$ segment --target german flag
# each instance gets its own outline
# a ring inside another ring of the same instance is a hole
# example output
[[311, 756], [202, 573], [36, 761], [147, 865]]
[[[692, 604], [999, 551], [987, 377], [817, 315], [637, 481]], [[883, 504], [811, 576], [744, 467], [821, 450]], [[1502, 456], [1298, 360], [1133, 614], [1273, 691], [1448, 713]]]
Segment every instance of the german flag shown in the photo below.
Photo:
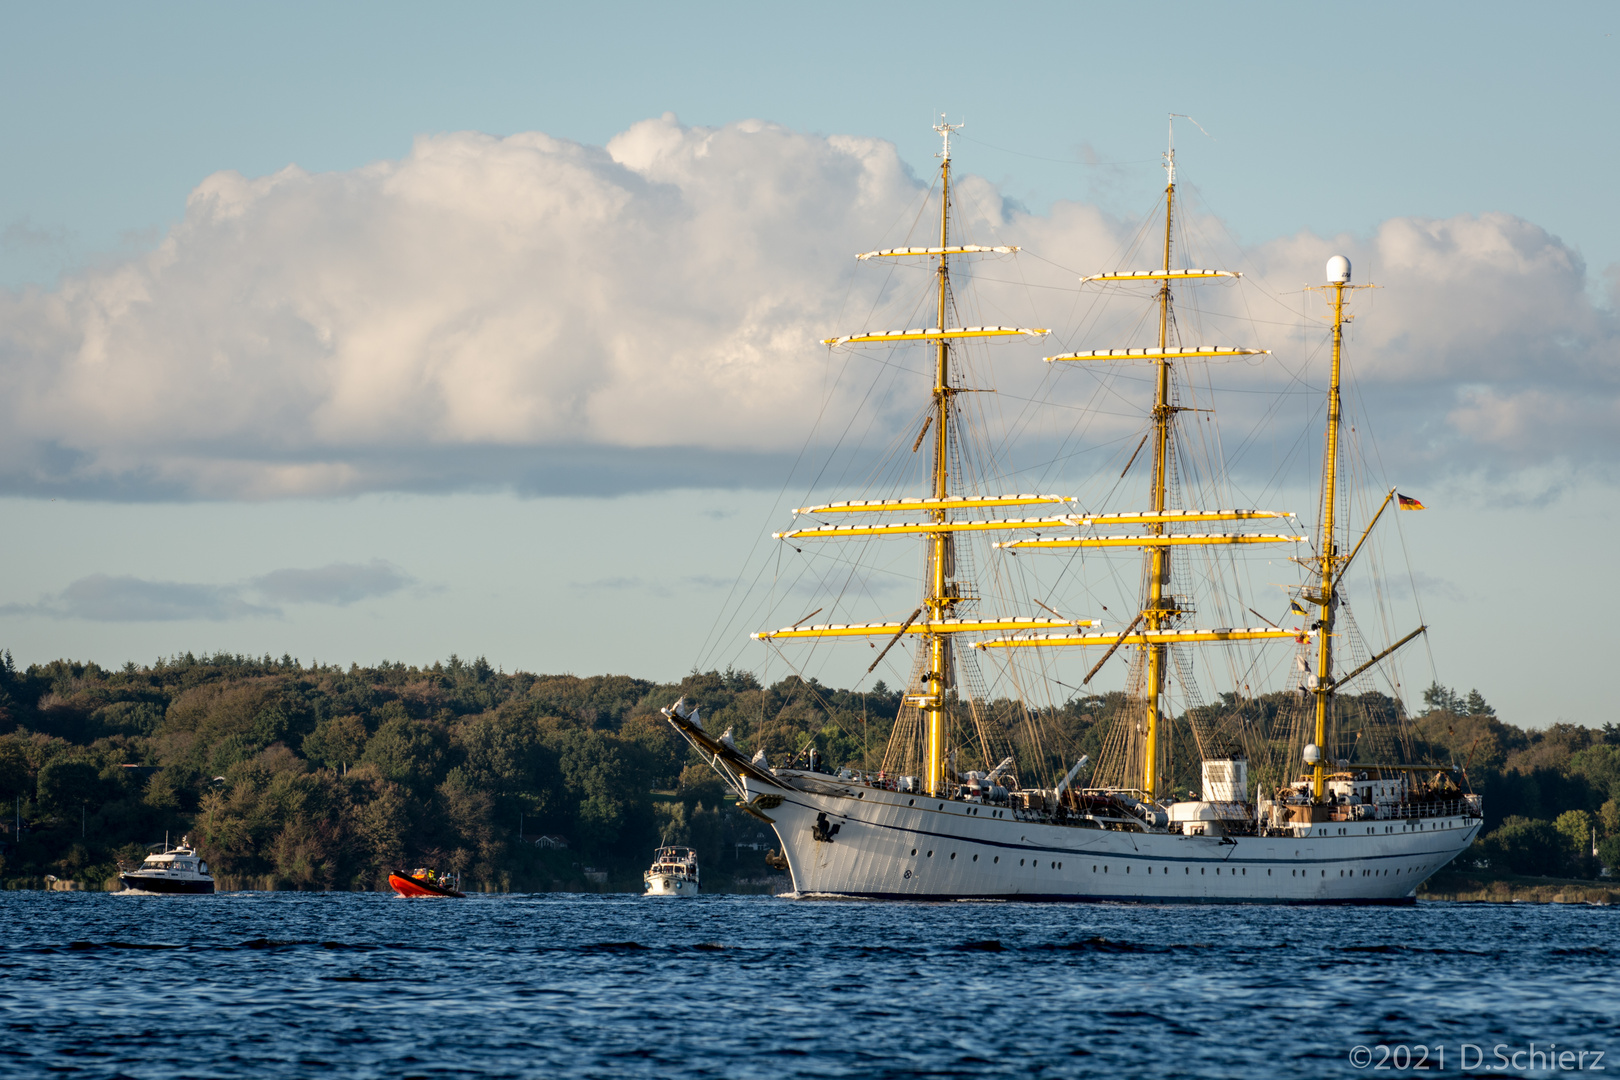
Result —
[[1422, 510], [1427, 508], [1418, 499], [1406, 496], [1397, 492], [1398, 505], [1400, 510]]

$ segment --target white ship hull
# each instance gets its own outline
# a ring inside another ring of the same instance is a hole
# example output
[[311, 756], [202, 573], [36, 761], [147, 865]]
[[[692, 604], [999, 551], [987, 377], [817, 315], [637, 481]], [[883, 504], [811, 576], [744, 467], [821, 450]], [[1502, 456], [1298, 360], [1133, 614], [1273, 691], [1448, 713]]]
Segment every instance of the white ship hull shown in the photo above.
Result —
[[[749, 777], [747, 788], [772, 819], [798, 895], [906, 899], [1004, 899], [1173, 903], [1391, 903], [1409, 900], [1421, 882], [1451, 861], [1473, 841], [1483, 822], [1471, 813], [1417, 819], [1325, 822], [1299, 827], [1294, 835], [1216, 837], [1053, 825], [1009, 808], [936, 799], [839, 782], [835, 777], [797, 774], [787, 778], [798, 790], [785, 791]], [[827, 841], [815, 836], [837, 826]], [[818, 815], [825, 814], [827, 827], [818, 830]]]
[[656, 873], [645, 876], [645, 896], [699, 896], [699, 883], [694, 880], [688, 880], [674, 874]]

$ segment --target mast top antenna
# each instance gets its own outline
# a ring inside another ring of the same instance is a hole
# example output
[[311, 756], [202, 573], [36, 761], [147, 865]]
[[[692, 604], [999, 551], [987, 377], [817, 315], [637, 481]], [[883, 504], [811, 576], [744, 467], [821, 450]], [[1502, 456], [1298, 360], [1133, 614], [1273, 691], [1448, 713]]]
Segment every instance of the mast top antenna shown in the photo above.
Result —
[[942, 136], [943, 142], [943, 150], [938, 156], [947, 162], [950, 157], [950, 141], [952, 133], [965, 127], [965, 123], [949, 124], [946, 120], [946, 114], [941, 113], [940, 118], [940, 123], [933, 126], [934, 130]]
[[1215, 138], [1193, 118], [1189, 115], [1183, 114], [1170, 113], [1168, 121], [1168, 147], [1165, 156], [1165, 164], [1168, 174], [1168, 182], [1173, 185], [1175, 181], [1174, 129], [1173, 122], [1176, 118], [1188, 119], [1201, 132], [1212, 139]]

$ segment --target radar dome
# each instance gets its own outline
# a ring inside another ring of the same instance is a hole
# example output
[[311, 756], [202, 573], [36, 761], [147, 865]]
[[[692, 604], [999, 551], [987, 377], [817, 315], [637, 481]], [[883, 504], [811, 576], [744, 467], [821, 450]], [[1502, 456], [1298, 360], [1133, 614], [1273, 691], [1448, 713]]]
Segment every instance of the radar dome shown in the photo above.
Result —
[[1329, 283], [1348, 283], [1351, 278], [1351, 263], [1347, 257], [1340, 255], [1334, 255], [1326, 262], [1326, 276]]
[[1314, 765], [1321, 760], [1321, 753], [1317, 745], [1313, 743], [1305, 745], [1303, 755], [1304, 761], [1308, 764]]

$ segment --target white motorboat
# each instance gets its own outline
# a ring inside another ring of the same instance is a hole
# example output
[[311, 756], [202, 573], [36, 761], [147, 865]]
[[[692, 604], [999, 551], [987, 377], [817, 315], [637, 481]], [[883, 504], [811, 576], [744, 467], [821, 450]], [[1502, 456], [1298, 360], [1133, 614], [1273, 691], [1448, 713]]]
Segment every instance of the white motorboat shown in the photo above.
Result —
[[138, 868], [131, 870], [122, 869], [119, 878], [124, 890], [155, 894], [212, 894], [215, 890], [215, 880], [210, 874], [206, 863], [189, 844], [189, 838], [183, 838], [181, 845], [170, 849], [166, 841], [161, 852], [149, 855]]
[[689, 847], [667, 846], [656, 849], [652, 866], [643, 874], [647, 896], [696, 896], [699, 892], [699, 873], [695, 851]]

